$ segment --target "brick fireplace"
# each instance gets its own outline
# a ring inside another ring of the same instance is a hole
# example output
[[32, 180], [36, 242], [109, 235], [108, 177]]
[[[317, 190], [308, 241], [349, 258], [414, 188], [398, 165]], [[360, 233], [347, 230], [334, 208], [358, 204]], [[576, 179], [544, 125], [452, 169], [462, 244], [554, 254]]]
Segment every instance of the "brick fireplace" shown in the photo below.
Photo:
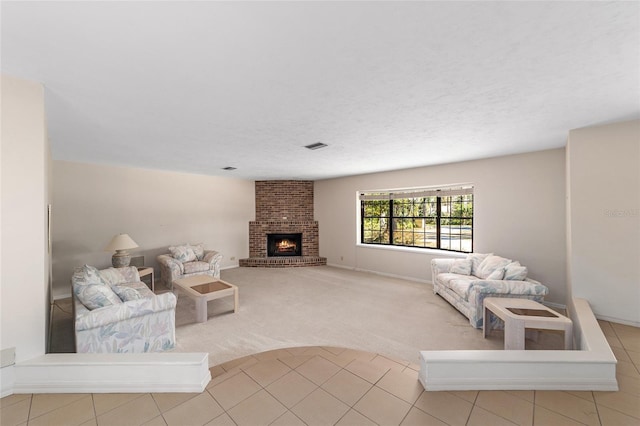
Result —
[[[249, 223], [249, 258], [239, 260], [240, 266], [251, 267], [293, 267], [325, 265], [327, 259], [319, 256], [319, 231], [318, 222], [314, 220], [313, 181], [304, 181], [283, 180], [279, 181], [255, 181], [255, 192], [256, 220]], [[287, 235], [301, 234], [301, 245], [296, 252], [302, 255], [290, 256], [281, 254], [268, 256], [268, 244], [269, 236]]]

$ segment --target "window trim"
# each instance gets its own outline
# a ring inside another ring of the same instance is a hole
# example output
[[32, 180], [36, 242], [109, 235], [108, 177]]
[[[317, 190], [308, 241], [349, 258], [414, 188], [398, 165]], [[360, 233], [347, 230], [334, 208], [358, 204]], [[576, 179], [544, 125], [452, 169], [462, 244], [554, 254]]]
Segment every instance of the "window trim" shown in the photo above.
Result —
[[380, 244], [361, 243], [360, 241], [356, 242], [356, 247], [360, 248], [378, 250], [389, 250], [398, 252], [413, 253], [425, 253], [436, 256], [445, 256], [453, 258], [464, 258], [471, 253], [439, 249], [429, 247], [407, 246]]
[[[475, 205], [474, 188], [473, 184], [460, 184], [462, 185], [439, 187], [389, 190], [363, 191], [358, 191], [358, 222], [359, 220], [357, 245], [364, 247], [397, 248], [406, 248], [410, 249], [439, 251], [449, 253], [463, 253], [461, 254], [473, 253], [474, 247], [474, 237], [475, 215], [471, 215], [471, 251], [467, 252], [466, 251], [443, 248], [441, 246], [441, 221], [448, 218], [442, 216], [441, 206], [442, 197], [446, 197], [462, 195], [472, 195], [472, 205]], [[421, 197], [436, 197], [436, 241], [437, 247], [427, 247], [411, 245], [395, 244], [393, 241], [393, 220], [398, 218], [394, 216], [393, 205], [393, 199], [423, 198]], [[389, 225], [390, 229], [389, 242], [387, 243], [364, 242], [365, 228], [365, 211], [363, 201], [389, 201]]]

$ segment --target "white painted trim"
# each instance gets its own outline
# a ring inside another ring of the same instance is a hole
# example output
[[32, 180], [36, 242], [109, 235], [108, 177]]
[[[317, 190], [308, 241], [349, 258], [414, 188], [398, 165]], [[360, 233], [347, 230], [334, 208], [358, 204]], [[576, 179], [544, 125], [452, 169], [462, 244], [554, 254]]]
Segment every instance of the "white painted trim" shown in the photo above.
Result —
[[364, 269], [361, 268], [349, 267], [343, 265], [331, 264], [326, 264], [328, 266], [350, 270], [354, 271], [370, 273], [377, 275], [393, 278], [401, 279], [420, 283], [424, 284], [428, 284], [432, 285], [432, 282], [429, 280], [420, 279], [413, 277], [399, 275]]
[[420, 279], [413, 277], [406, 276], [395, 274], [387, 273], [359, 268], [356, 268], [353, 270], [361, 272], [366, 272], [378, 275], [387, 277], [400, 279], [426, 284], [432, 284], [431, 280]]
[[239, 263], [235, 263], [237, 264], [229, 265], [224, 267], [220, 267], [221, 272], [223, 270], [234, 269], [239, 268]]
[[211, 379], [207, 353], [146, 353], [142, 354], [48, 354], [14, 365], [15, 379], [11, 393], [134, 393], [157, 392], [202, 392]]
[[343, 265], [328, 263], [327, 262], [327, 266], [343, 269], [348, 270], [355, 271], [356, 269], [355, 267]]
[[595, 314], [596, 318], [604, 321], [615, 322], [615, 323], [638, 327], [640, 328], [640, 322], [632, 321], [627, 320], [614, 317], [607, 316], [598, 314]]
[[437, 249], [405, 246], [374, 244], [366, 244], [359, 242], [356, 243], [356, 248], [360, 248], [378, 250], [382, 250], [426, 254], [432, 256], [437, 256], [451, 258], [464, 258], [472, 253], [450, 251]]
[[0, 368], [0, 399], [10, 395], [14, 393], [13, 391], [15, 379], [14, 364], [6, 367]]
[[483, 351], [479, 350], [461, 351], [420, 351], [421, 366], [419, 380], [427, 391], [458, 390], [570, 390], [593, 391], [617, 391], [616, 368], [617, 361], [586, 300], [582, 299], [574, 299], [575, 312], [569, 312], [574, 324], [574, 334], [579, 350], [569, 351], [560, 350], [538, 351], [513, 350], [509, 351], [497, 350]]

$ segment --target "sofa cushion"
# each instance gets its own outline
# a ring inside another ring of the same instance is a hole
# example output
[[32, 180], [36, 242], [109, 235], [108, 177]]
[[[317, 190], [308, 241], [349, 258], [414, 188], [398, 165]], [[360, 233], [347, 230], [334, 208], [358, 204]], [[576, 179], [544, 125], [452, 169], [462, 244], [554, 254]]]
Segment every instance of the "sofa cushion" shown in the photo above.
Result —
[[514, 261], [508, 265], [505, 269], [504, 280], [513, 280], [522, 281], [526, 279], [528, 272], [527, 267], [520, 265], [519, 261]]
[[436, 279], [440, 285], [442, 285], [446, 287], [448, 287], [451, 281], [451, 280], [459, 278], [460, 276], [459, 274], [449, 273], [441, 273], [436, 276]]
[[76, 296], [81, 303], [90, 310], [98, 309], [103, 307], [121, 304], [122, 300], [106, 285], [101, 285], [91, 284], [93, 285], [77, 286], [74, 290]]
[[78, 285], [106, 285], [98, 269], [92, 266], [84, 264], [80, 269], [80, 273], [76, 281]]
[[169, 247], [169, 249], [171, 256], [182, 263], [195, 261], [197, 259], [196, 255], [194, 251], [190, 245], [186, 244], [186, 245], [175, 246]]
[[118, 297], [103, 280], [100, 275], [98, 270], [93, 266], [85, 265], [77, 271], [74, 277], [73, 291], [75, 296], [87, 309], [91, 310], [123, 303]]
[[135, 290], [143, 297], [152, 297], [155, 295], [147, 285], [141, 281], [137, 281], [135, 282], [123, 283], [118, 285], [118, 287], [127, 287], [131, 288]]
[[139, 281], [140, 279], [139, 274], [136, 267], [132, 267], [116, 268], [111, 267], [99, 271], [100, 276], [105, 283], [111, 286], [118, 285], [123, 283]]
[[205, 272], [209, 270], [210, 268], [210, 264], [206, 262], [196, 261], [192, 261], [194, 262], [188, 262], [183, 264], [184, 268], [184, 273], [187, 274], [195, 273], [200, 272]]
[[142, 298], [142, 295], [135, 289], [130, 287], [124, 286], [113, 286], [112, 289], [121, 300], [125, 302], [132, 300], [136, 300]]
[[437, 279], [438, 283], [446, 287], [449, 287], [453, 281], [458, 280], [464, 280], [470, 282], [477, 280], [476, 276], [468, 275], [470, 276], [452, 273], [442, 273], [437, 275], [436, 279]]
[[201, 261], [203, 260], [204, 256], [204, 245], [201, 243], [197, 244], [190, 244], [190, 246], [194, 252], [195, 256], [196, 256], [196, 260]]
[[449, 284], [449, 288], [459, 296], [466, 301], [469, 295], [469, 290], [473, 284], [474, 280], [467, 279], [458, 277], [460, 278], [451, 280]]
[[488, 280], [503, 280], [505, 273], [505, 268], [497, 268], [490, 274], [485, 278]]
[[471, 275], [472, 263], [472, 259], [456, 259], [451, 265], [449, 272], [452, 273], [464, 275]]
[[472, 261], [471, 275], [477, 275], [476, 273], [481, 263], [488, 257], [493, 255], [493, 253], [488, 253], [484, 254], [480, 253], [472, 253], [467, 256], [468, 257], [466, 258]]
[[[474, 275], [478, 277], [483, 279], [487, 279], [493, 272], [500, 269], [504, 269], [512, 260], [497, 256], [492, 255], [485, 258], [479, 266]], [[491, 278], [494, 279], [502, 279], [500, 278]], [[502, 272], [502, 276], [504, 276], [504, 272]]]

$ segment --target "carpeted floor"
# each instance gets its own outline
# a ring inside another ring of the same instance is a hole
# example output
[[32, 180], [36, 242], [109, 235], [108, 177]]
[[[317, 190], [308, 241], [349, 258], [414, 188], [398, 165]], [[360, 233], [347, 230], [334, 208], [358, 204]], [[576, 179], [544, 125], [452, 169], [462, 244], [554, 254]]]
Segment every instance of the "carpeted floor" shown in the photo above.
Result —
[[[209, 352], [209, 366], [214, 366], [237, 358], [275, 349], [303, 346], [328, 346], [358, 349], [417, 364], [419, 350], [474, 349], [503, 349], [502, 331], [493, 331], [487, 340], [482, 337], [482, 330], [471, 327], [467, 319], [443, 299], [433, 294], [431, 285], [327, 266], [298, 268], [235, 268], [222, 271], [221, 278], [239, 287], [239, 311], [233, 314], [233, 297], [208, 302], [208, 322], [195, 323], [195, 304], [191, 299], [179, 294], [176, 312], [176, 352]], [[50, 352], [73, 352], [73, 323], [71, 299], [57, 300], [53, 310]], [[537, 342], [526, 340], [527, 349], [561, 349], [562, 337], [554, 332], [541, 332]], [[156, 292], [169, 291], [156, 286]]]
[[460, 349], [502, 349], [503, 341], [499, 332], [488, 339], [483, 339], [481, 330], [472, 328], [467, 319], [440, 297], [433, 294], [431, 285], [326, 266], [315, 267], [274, 269], [252, 268], [237, 268], [222, 271], [222, 279], [239, 286], [239, 312], [233, 313], [232, 297], [211, 301], [208, 305], [209, 317], [207, 323], [195, 323], [195, 303], [185, 296], [179, 297], [176, 316], [177, 352], [207, 351], [212, 366], [243, 356], [274, 349], [299, 346], [333, 346], [359, 349], [417, 363], [419, 350]]

